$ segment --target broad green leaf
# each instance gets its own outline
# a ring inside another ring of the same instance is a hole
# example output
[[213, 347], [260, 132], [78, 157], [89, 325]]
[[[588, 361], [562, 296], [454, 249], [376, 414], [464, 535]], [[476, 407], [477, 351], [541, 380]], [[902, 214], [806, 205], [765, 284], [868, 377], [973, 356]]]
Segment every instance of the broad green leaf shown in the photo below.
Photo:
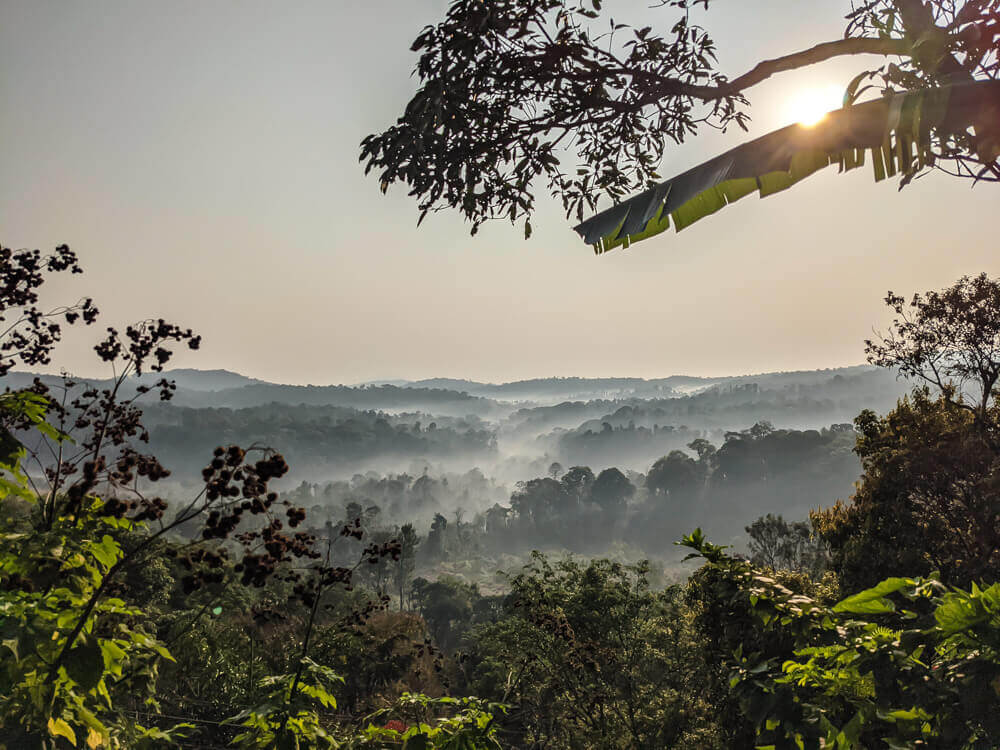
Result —
[[[782, 191], [833, 163], [843, 172], [864, 165], [866, 151], [871, 151], [875, 181], [900, 173], [910, 173], [915, 166], [931, 166], [933, 159], [930, 150], [932, 132], [944, 137], [965, 131], [978, 120], [990, 117], [1000, 98], [1000, 83], [982, 79], [899, 93], [836, 110], [815, 126], [792, 125], [744, 144], [642, 192], [595, 215], [574, 228], [598, 254], [651, 237], [668, 229], [671, 217], [677, 232], [755, 190], [763, 197]], [[854, 81], [847, 92], [849, 103], [855, 97], [860, 78]]]
[[114, 539], [108, 535], [104, 535], [100, 543], [90, 543], [89, 550], [98, 562], [106, 568], [111, 568], [118, 560], [121, 554], [121, 548]]
[[94, 689], [103, 676], [105, 668], [105, 663], [101, 647], [96, 642], [92, 641], [75, 647], [68, 652], [64, 662], [64, 667], [68, 676], [79, 685], [84, 692], [88, 692]]
[[833, 608], [833, 612], [838, 612], [858, 614], [882, 614], [895, 611], [895, 605], [884, 597], [890, 594], [915, 585], [916, 583], [913, 579], [896, 577], [884, 580], [876, 586], [844, 599]]
[[48, 731], [52, 737], [65, 737], [71, 744], [75, 746], [77, 742], [75, 734], [73, 730], [63, 719], [59, 718], [49, 717], [47, 724]]

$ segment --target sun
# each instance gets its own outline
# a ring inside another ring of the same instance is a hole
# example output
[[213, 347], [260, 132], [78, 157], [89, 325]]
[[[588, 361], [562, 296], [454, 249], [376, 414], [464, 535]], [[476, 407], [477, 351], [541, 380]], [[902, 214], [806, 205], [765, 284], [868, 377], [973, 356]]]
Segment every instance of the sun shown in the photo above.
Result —
[[843, 103], [843, 88], [833, 85], [805, 88], [795, 93], [786, 100], [786, 111], [787, 119], [807, 127], [813, 127], [823, 120], [827, 113], [841, 107]]

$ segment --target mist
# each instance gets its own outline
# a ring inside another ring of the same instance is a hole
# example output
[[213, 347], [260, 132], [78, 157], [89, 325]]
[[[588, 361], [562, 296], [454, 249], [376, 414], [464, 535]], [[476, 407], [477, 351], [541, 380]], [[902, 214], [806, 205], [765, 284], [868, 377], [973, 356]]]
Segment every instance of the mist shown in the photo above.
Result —
[[[164, 374], [177, 385], [170, 400], [143, 406], [151, 450], [173, 472], [160, 490], [168, 498], [190, 495], [217, 446], [237, 445], [278, 450], [291, 468], [279, 486], [288, 500], [306, 509], [314, 527], [362, 519], [370, 531], [394, 532], [409, 522], [422, 534], [436, 536], [437, 555], [424, 551], [428, 566], [457, 558], [477, 561], [477, 569], [516, 559], [533, 549], [677, 562], [672, 542], [697, 525], [718, 539], [744, 545], [744, 527], [768, 513], [804, 521], [811, 510], [849, 497], [861, 470], [854, 447], [853, 419], [865, 408], [885, 413], [910, 386], [890, 372], [864, 367], [707, 378], [676, 376], [653, 380], [637, 378], [546, 378], [496, 384], [449, 379], [363, 383], [354, 385], [281, 385], [225, 371], [174, 370]], [[148, 373], [124, 385], [129, 394], [153, 385], [161, 376]], [[11, 373], [10, 383], [24, 387], [35, 377], [28, 373]], [[103, 384], [73, 381], [70, 392]], [[42, 376], [52, 386], [60, 379]]]

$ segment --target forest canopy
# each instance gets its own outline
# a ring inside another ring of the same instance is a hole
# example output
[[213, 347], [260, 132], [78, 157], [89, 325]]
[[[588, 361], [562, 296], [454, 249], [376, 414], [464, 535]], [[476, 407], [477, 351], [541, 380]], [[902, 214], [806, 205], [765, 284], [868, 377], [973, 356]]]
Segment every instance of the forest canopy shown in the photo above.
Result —
[[[996, 383], [999, 281], [983, 275], [905, 301], [891, 292], [885, 300], [899, 317], [889, 332], [868, 342], [869, 359], [923, 380], [893, 407], [819, 430], [786, 430], [763, 420], [714, 440], [679, 429], [685, 443], [638, 471], [547, 461], [510, 490], [476, 470], [450, 475], [357, 473], [348, 481], [289, 484], [286, 457], [267, 445], [224, 443], [206, 449], [198, 478], [169, 499], [158, 491], [171, 480], [140, 406], [143, 396], [158, 395], [157, 420], [168, 419], [176, 386], [163, 372], [177, 346], [199, 347], [194, 332], [159, 319], [108, 330], [94, 352], [117, 373], [99, 386], [37, 382], [0, 395], [3, 433], [0, 486], [0, 728], [7, 747], [86, 748], [234, 747], [641, 748], [682, 747], [975, 747], [998, 734], [995, 684], [1000, 680], [997, 505], [998, 420]], [[2, 311], [22, 337], [7, 351], [11, 368], [52, 355], [59, 337], [29, 311], [44, 280], [76, 266], [67, 247], [51, 255], [9, 253], [27, 272], [12, 272]], [[386, 439], [456, 439], [449, 426], [413, 425], [371, 413], [367, 424]], [[743, 519], [745, 555], [682, 529], [721, 516]], [[667, 567], [662, 560], [621, 559], [624, 541], [655, 557], [673, 533], [701, 567]], [[646, 417], [631, 405], [592, 435], [641, 434], [632, 421]], [[215, 409], [191, 429], [232, 434], [237, 413]], [[781, 493], [809, 498], [797, 518], [772, 513]], [[346, 422], [323, 421], [331, 436], [359, 427], [357, 412], [339, 406]], [[833, 477], [857, 477], [861, 478], [847, 500], [835, 502]], [[713, 398], [758, 398], [762, 390], [735, 383]], [[74, 306], [57, 312], [69, 326], [85, 320]], [[459, 505], [445, 516], [442, 501], [482, 505], [468, 516]], [[263, 410], [262, 424], [288, 410], [273, 404]], [[661, 417], [665, 404], [654, 399], [649, 416]], [[150, 370], [154, 383], [128, 380]], [[806, 390], [831, 384], [815, 377]]]

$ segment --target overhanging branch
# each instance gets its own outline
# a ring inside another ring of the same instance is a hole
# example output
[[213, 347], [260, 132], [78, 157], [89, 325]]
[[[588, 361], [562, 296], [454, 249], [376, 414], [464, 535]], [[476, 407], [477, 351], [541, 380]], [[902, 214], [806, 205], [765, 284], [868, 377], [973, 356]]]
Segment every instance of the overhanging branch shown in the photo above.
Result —
[[677, 81], [665, 81], [658, 91], [660, 95], [678, 94], [691, 96], [704, 101], [711, 101], [739, 94], [779, 73], [806, 67], [838, 57], [865, 54], [885, 56], [903, 56], [909, 54], [912, 45], [904, 39], [849, 38], [819, 44], [808, 49], [759, 63], [750, 71], [722, 85], [716, 86], [701, 86], [687, 85]]
[[909, 54], [911, 47], [908, 41], [893, 39], [850, 38], [820, 44], [806, 50], [774, 59], [761, 62], [750, 71], [730, 82], [729, 87], [734, 91], [741, 91], [754, 86], [776, 74], [823, 62], [836, 57], [869, 54], [885, 56], [900, 56]]

